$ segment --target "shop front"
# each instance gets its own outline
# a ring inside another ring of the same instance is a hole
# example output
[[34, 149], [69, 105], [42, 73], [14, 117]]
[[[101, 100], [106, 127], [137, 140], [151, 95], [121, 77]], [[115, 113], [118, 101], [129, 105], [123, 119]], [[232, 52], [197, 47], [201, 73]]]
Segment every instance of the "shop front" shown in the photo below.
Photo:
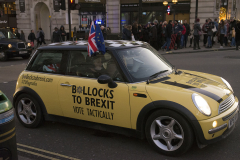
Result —
[[16, 16], [16, 9], [15, 0], [11, 0], [5, 1], [0, 0], [0, 28], [7, 28], [12, 29], [10, 30], [14, 32], [17, 27]]

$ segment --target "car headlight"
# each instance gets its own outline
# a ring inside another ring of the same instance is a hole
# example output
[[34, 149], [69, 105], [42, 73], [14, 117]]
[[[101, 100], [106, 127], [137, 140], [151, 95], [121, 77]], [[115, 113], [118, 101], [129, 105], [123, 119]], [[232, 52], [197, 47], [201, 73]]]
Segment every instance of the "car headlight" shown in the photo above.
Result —
[[30, 47], [31, 47], [31, 43], [28, 43], [27, 46]]
[[228, 88], [229, 89], [233, 92], [233, 90], [231, 86], [225, 79], [221, 77], [221, 78], [224, 83]]
[[8, 44], [8, 48], [12, 48], [12, 45], [10, 44]]
[[198, 109], [201, 113], [207, 116], [211, 116], [211, 109], [208, 104], [206, 100], [202, 97], [199, 95], [195, 93], [193, 95], [192, 93], [192, 98], [193, 102]]

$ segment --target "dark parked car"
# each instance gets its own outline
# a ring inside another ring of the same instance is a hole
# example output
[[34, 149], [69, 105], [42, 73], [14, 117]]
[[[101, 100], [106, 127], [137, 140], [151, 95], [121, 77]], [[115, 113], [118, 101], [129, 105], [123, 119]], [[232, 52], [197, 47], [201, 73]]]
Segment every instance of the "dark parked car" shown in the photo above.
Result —
[[10, 30], [6, 29], [0, 29], [0, 48], [1, 52], [0, 55], [0, 59], [4, 61], [8, 60], [8, 58], [13, 57], [22, 57], [23, 59], [27, 59], [29, 58], [31, 54], [33, 49], [32, 48], [30, 43], [23, 42], [22, 40], [17, 39], [17, 38]]

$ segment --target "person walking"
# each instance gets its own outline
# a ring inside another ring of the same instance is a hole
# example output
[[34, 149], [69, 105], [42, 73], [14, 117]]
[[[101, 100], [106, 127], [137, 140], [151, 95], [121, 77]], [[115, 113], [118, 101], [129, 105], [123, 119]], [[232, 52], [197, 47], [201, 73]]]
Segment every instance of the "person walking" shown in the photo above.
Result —
[[132, 40], [133, 35], [132, 32], [132, 27], [133, 26], [129, 25], [127, 27], [126, 33], [125, 31], [126, 36], [126, 40]]
[[42, 29], [43, 28], [39, 28], [39, 41], [40, 45], [42, 45], [42, 43], [46, 44], [45, 41], [45, 35]]
[[166, 27], [165, 31], [166, 43], [161, 47], [164, 52], [165, 47], [167, 47], [167, 51], [171, 51], [170, 50], [169, 48], [171, 43], [172, 29], [172, 20], [169, 20], [169, 22]]
[[28, 40], [30, 40], [31, 46], [34, 47], [34, 40], [36, 40], [36, 37], [32, 29], [31, 32], [28, 37]]
[[179, 24], [177, 19], [176, 21], [175, 19], [174, 25], [175, 23], [174, 28], [174, 34], [177, 34], [176, 41], [178, 50], [179, 48], [180, 50], [181, 38], [181, 37], [183, 29], [182, 25]]
[[192, 47], [192, 45], [194, 38], [194, 34], [193, 36], [194, 32], [194, 24], [193, 22], [192, 28], [190, 32], [190, 46], [188, 47]]
[[38, 29], [36, 36], [37, 43], [37, 47], [41, 46], [40, 45], [40, 40], [39, 42], [40, 35], [40, 31]]
[[124, 40], [128, 40], [127, 37], [126, 33], [128, 29], [127, 30], [128, 25], [125, 24], [122, 32], [122, 39]]
[[149, 43], [149, 24], [146, 24], [143, 28], [143, 32], [142, 30], [143, 34], [143, 41]]
[[220, 44], [221, 44], [220, 48], [223, 48], [224, 37], [227, 37], [227, 29], [226, 25], [225, 25], [223, 20], [221, 20], [218, 30], [218, 35], [220, 35]]
[[188, 36], [190, 36], [190, 30], [191, 32], [190, 26], [187, 22], [186, 18], [184, 21], [184, 22], [183, 26], [184, 25], [186, 29], [186, 32], [184, 36], [184, 47], [186, 48], [188, 40]]
[[212, 48], [212, 39], [213, 33], [212, 29], [214, 28], [214, 24], [211, 19], [209, 19], [209, 23], [206, 25], [208, 38], [208, 44], [206, 48]]
[[55, 27], [55, 31], [53, 32], [52, 41], [53, 42], [61, 42], [61, 35], [57, 27]]
[[203, 39], [204, 45], [202, 46], [206, 46], [207, 42], [208, 35], [207, 34], [207, 30], [206, 26], [208, 25], [208, 20], [206, 20], [204, 25], [202, 26], [202, 30], [204, 37], [204, 41]]
[[138, 36], [138, 23], [136, 22], [134, 22], [132, 28], [132, 32], [136, 41], [137, 40], [139, 39]]
[[194, 29], [193, 33], [194, 37], [194, 46], [193, 50], [196, 50], [196, 47], [198, 47], [198, 49], [202, 49], [199, 47], [199, 36], [200, 38], [199, 32], [201, 32], [200, 22], [199, 24], [200, 20], [201, 19], [197, 18], [194, 25]]
[[25, 38], [25, 34], [24, 34], [23, 30], [21, 30], [20, 39], [25, 42], [26, 42]]
[[240, 42], [240, 21], [238, 21], [237, 23], [236, 21], [235, 29], [236, 35], [235, 36], [236, 46], [236, 50], [239, 50]]
[[155, 23], [150, 23], [150, 45], [157, 50], [157, 29], [155, 25], [153, 24]]
[[64, 26], [63, 25], [60, 27], [60, 31], [59, 31], [61, 36], [61, 40], [64, 41], [65, 41], [66, 33]]

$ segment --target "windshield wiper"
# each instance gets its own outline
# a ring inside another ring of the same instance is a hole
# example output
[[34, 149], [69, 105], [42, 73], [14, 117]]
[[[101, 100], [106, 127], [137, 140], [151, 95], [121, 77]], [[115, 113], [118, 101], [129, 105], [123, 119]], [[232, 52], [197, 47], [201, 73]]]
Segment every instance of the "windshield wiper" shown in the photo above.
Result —
[[168, 71], [170, 70], [164, 70], [159, 72], [158, 72], [150, 76], [148, 80], [147, 79], [147, 84], [151, 83], [150, 82], [150, 80], [151, 80], [158, 77], [159, 75]]

